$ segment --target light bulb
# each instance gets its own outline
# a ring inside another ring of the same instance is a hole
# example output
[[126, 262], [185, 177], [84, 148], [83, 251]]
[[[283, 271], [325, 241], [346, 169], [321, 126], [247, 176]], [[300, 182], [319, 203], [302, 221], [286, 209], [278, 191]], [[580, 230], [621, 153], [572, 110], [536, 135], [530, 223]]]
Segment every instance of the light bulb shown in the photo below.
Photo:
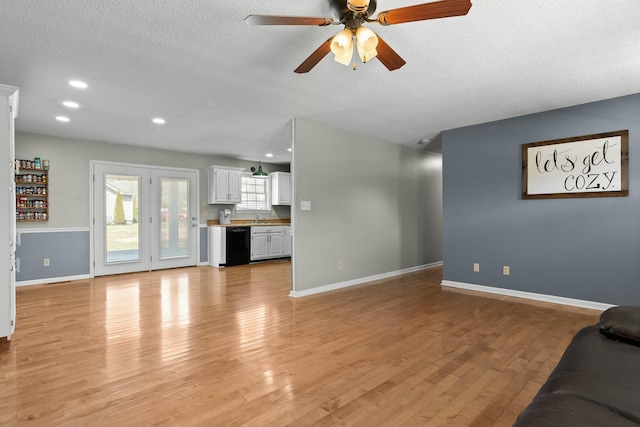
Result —
[[335, 61], [340, 63], [344, 65], [349, 65], [350, 62], [353, 55], [353, 35], [351, 31], [347, 29], [344, 29], [337, 34], [332, 40], [330, 48], [332, 52], [335, 56]]
[[368, 28], [362, 26], [357, 29], [356, 34], [356, 43], [359, 56], [363, 63], [365, 63], [371, 59], [377, 56], [377, 52], [376, 48], [378, 43], [378, 39], [376, 35], [373, 31]]

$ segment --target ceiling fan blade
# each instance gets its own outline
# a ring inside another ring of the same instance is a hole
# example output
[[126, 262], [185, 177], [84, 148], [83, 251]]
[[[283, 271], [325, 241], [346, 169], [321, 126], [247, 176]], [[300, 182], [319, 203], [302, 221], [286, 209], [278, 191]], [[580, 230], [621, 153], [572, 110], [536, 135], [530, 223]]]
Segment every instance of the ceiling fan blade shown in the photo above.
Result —
[[390, 25], [409, 22], [466, 15], [470, 9], [472, 5], [470, 0], [441, 0], [437, 1], [384, 11], [377, 16], [376, 21], [383, 25]]
[[294, 72], [299, 74], [308, 72], [324, 58], [330, 51], [330, 47], [333, 37], [328, 39], [306, 59], [300, 65]]
[[377, 54], [377, 58], [387, 67], [389, 71], [392, 71], [401, 68], [407, 62], [399, 56], [383, 39], [378, 36]]
[[282, 16], [268, 15], [250, 15], [245, 18], [245, 22], [249, 25], [298, 25], [321, 26], [325, 26], [330, 24], [334, 21], [328, 18], [310, 17]]

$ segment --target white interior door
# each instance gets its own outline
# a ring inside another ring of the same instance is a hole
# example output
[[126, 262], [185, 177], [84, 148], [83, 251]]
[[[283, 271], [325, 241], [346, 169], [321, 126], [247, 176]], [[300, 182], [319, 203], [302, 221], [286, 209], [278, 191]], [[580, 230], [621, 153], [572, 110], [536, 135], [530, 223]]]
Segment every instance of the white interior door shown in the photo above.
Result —
[[94, 272], [96, 276], [197, 265], [197, 234], [198, 230], [197, 207], [197, 171], [188, 171], [106, 163], [93, 163], [93, 222]]

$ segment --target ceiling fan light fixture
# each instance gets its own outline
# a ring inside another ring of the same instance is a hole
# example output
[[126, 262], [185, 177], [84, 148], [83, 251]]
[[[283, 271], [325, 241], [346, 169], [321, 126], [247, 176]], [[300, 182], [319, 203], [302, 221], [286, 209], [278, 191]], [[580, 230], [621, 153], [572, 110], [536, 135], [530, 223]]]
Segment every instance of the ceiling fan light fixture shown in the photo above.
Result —
[[355, 12], [364, 12], [368, 9], [369, 5], [369, 0], [347, 0], [347, 8], [352, 11]]
[[353, 54], [353, 33], [349, 30], [345, 28], [345, 29], [339, 32], [333, 39], [330, 46], [331, 51], [335, 56], [335, 61], [340, 63], [344, 65], [349, 65]]
[[378, 55], [376, 48], [378, 44], [378, 38], [374, 32], [368, 28], [362, 26], [357, 29], [356, 34], [356, 44], [359, 56], [362, 62], [365, 63]]

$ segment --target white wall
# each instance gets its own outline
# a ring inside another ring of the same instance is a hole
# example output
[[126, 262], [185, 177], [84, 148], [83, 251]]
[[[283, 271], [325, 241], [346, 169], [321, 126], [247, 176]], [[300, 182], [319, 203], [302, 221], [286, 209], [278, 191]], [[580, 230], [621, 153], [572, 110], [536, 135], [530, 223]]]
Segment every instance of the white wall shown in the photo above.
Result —
[[[441, 240], [442, 214], [441, 157], [414, 149], [305, 120], [295, 119], [293, 158], [294, 200], [295, 250], [294, 257], [295, 293], [320, 287], [442, 261]], [[310, 201], [312, 209], [308, 212], [300, 209], [300, 201]], [[344, 270], [338, 270], [338, 261], [344, 261]]]
[[[39, 223], [18, 224], [19, 228], [52, 228], [89, 227], [89, 161], [95, 160], [196, 169], [200, 169], [200, 222], [205, 224], [207, 219], [218, 219], [218, 210], [230, 205], [207, 205], [207, 177], [206, 166], [214, 164], [226, 166], [243, 167], [249, 170], [255, 163], [209, 155], [190, 154], [172, 151], [150, 149], [93, 141], [78, 140], [28, 133], [16, 133], [16, 157], [22, 159], [32, 159], [36, 157], [50, 160], [49, 183], [49, 222]], [[274, 207], [276, 218], [289, 218], [289, 207]], [[262, 163], [266, 171], [288, 170], [288, 166]], [[234, 214], [233, 219], [243, 218], [241, 214]]]

